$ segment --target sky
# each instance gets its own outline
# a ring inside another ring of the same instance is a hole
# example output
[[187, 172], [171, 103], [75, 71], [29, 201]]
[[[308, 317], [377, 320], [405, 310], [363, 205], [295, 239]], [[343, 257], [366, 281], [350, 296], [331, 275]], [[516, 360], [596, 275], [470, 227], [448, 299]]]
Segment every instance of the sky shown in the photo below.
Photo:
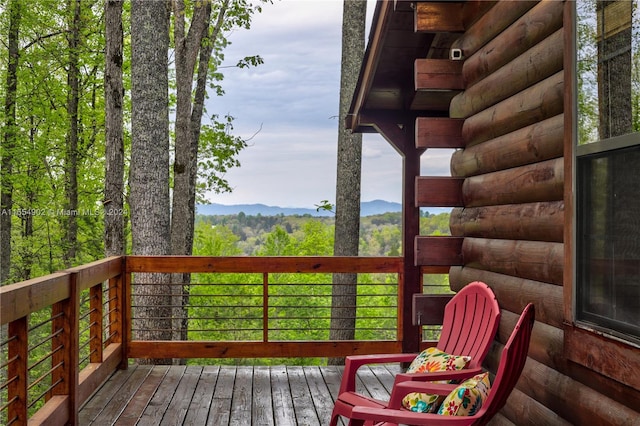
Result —
[[[249, 140], [249, 146], [238, 155], [241, 167], [230, 170], [225, 177], [234, 191], [226, 194], [208, 194], [209, 202], [228, 205], [261, 203], [272, 206], [313, 208], [324, 200], [335, 203], [338, 122], [342, 11], [342, 0], [277, 0], [272, 4], [266, 4], [261, 14], [254, 15], [250, 30], [237, 30], [227, 36], [232, 43], [225, 51], [225, 65], [232, 65], [245, 56], [260, 55], [265, 63], [250, 69], [224, 68], [224, 97], [211, 96], [206, 107], [209, 113], [223, 115], [228, 114], [235, 117], [233, 134]], [[363, 140], [361, 201], [381, 200], [401, 202], [402, 161], [400, 155], [379, 135], [365, 134]], [[444, 162], [442, 153], [437, 155], [435, 170], [428, 174], [448, 174], [449, 155]], [[367, 35], [375, 2], [368, 1]], [[429, 160], [425, 152], [422, 163]]]

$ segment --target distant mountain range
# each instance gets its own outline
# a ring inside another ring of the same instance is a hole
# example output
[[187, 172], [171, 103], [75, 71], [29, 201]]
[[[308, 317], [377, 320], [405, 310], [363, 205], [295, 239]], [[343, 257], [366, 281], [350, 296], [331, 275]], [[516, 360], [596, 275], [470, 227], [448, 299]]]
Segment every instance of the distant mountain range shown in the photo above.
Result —
[[[333, 216], [335, 213], [322, 210], [318, 212], [316, 209], [287, 207], [269, 206], [262, 204], [249, 204], [227, 205], [213, 203], [205, 205], [196, 205], [196, 214], [213, 216], [234, 215], [242, 212], [246, 215], [256, 216], [259, 214], [262, 216], [270, 216], [283, 215], [287, 216], [294, 215], [329, 216]], [[361, 203], [361, 216], [370, 216], [392, 212], [400, 212], [402, 209], [402, 204], [398, 203], [381, 200], [374, 200]], [[435, 214], [450, 210], [451, 209], [429, 208], [429, 212]]]

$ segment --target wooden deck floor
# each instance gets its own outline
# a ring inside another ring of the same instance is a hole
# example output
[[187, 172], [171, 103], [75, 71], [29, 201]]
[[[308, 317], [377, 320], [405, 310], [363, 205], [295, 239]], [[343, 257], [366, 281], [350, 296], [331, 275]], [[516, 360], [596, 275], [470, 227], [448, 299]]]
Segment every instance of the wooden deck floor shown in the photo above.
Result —
[[[164, 425], [267, 426], [271, 425], [290, 426], [327, 425], [339, 387], [343, 367], [281, 366], [276, 367], [248, 366], [135, 366], [116, 372], [85, 405], [79, 413], [81, 425]], [[393, 375], [399, 371], [397, 365], [364, 367], [359, 370], [358, 390], [375, 398], [388, 399], [393, 382]]]

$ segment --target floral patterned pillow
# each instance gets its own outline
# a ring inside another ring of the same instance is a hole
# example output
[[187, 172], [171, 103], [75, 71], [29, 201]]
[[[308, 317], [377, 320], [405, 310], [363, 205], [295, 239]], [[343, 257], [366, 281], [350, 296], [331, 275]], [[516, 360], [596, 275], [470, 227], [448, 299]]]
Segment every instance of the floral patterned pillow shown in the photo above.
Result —
[[438, 411], [438, 414], [448, 416], [466, 416], [473, 415], [478, 412], [489, 394], [490, 388], [489, 374], [485, 372], [466, 380], [462, 383], [445, 398]]
[[458, 356], [448, 354], [434, 347], [430, 347], [420, 353], [412, 362], [407, 370], [407, 373], [420, 373], [442, 371], [460, 370], [466, 367], [471, 359], [469, 356]]
[[[468, 356], [458, 356], [448, 354], [434, 347], [425, 350], [416, 357], [407, 369], [407, 373], [420, 373], [459, 370], [464, 369], [472, 358]], [[444, 398], [442, 396], [416, 392], [408, 394], [404, 397], [402, 403], [404, 408], [416, 412], [435, 412]], [[440, 381], [440, 383], [447, 383], [447, 381]]]

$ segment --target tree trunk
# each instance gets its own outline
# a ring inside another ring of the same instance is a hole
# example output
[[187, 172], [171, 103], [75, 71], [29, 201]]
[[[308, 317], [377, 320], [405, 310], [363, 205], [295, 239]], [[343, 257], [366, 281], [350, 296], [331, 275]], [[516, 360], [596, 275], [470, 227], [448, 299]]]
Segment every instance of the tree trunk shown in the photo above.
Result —
[[[190, 176], [197, 170], [197, 147], [198, 141], [193, 139], [191, 128], [192, 104], [192, 86], [195, 67], [203, 39], [206, 35], [211, 12], [210, 2], [196, 3], [188, 33], [185, 33], [185, 7], [184, 0], [174, 0], [174, 34], [176, 58], [176, 88], [177, 96], [175, 130], [175, 142], [174, 183], [171, 222], [171, 253], [175, 255], [192, 255], [195, 212], [195, 182], [192, 187]], [[181, 340], [187, 340], [187, 322], [186, 305], [188, 301], [190, 274], [173, 274], [172, 278], [174, 295], [174, 338]]]
[[[229, 0], [222, 1], [218, 10], [216, 24], [211, 33], [209, 31], [209, 22], [212, 12], [210, 3], [196, 4], [188, 33], [185, 36], [184, 7], [184, 0], [174, 0], [175, 19], [174, 36], [176, 43], [176, 73], [177, 99], [175, 133], [174, 185], [171, 224], [171, 253], [177, 255], [192, 255], [193, 243], [198, 155], [200, 129], [204, 107], [211, 54], [228, 8]], [[187, 340], [187, 318], [185, 307], [188, 303], [190, 278], [190, 274], [173, 274], [172, 283], [180, 285], [174, 287], [175, 322], [174, 335], [181, 340]], [[197, 62], [197, 80], [195, 94], [192, 101], [192, 85]]]
[[105, 52], [105, 150], [106, 163], [105, 168], [104, 213], [104, 232], [105, 252], [106, 256], [121, 255], [125, 253], [124, 230], [124, 154], [123, 131], [123, 100], [124, 96], [122, 67], [123, 61], [123, 37], [122, 14], [123, 0], [108, 0], [105, 4], [105, 37], [106, 41]]
[[13, 185], [11, 179], [13, 167], [13, 151], [15, 146], [16, 130], [16, 105], [17, 83], [17, 73], [19, 58], [19, 46], [18, 41], [21, 16], [20, 1], [12, 0], [9, 5], [8, 61], [7, 65], [5, 91], [5, 123], [0, 154], [1, 158], [0, 177], [0, 286], [9, 280], [11, 265], [11, 234], [13, 199]]
[[[361, 170], [362, 134], [351, 134], [345, 127], [345, 120], [357, 82], [364, 53], [364, 42], [366, 7], [366, 2], [345, 0], [343, 4], [341, 82], [340, 95], [338, 147], [334, 256], [357, 256], [359, 244]], [[330, 340], [352, 340], [355, 336], [355, 324], [357, 293], [357, 274], [333, 274], [333, 280]], [[340, 358], [329, 358], [329, 364], [336, 365], [345, 362]]]
[[[133, 255], [167, 255], [170, 251], [169, 148], [168, 82], [169, 6], [167, 2], [135, 0], [131, 3], [132, 89], [132, 138], [130, 176], [130, 199]], [[172, 321], [171, 292], [169, 276], [165, 274], [137, 274], [134, 278], [135, 327], [139, 330], [134, 337], [141, 339], [168, 340], [172, 339]], [[151, 363], [166, 363], [170, 360], [147, 360]]]
[[67, 74], [68, 87], [67, 102], [67, 114], [69, 125], [66, 141], [65, 164], [65, 193], [66, 203], [63, 217], [64, 227], [64, 243], [63, 261], [66, 268], [71, 267], [76, 256], [78, 224], [77, 225], [78, 193], [77, 171], [78, 161], [78, 131], [79, 77], [79, 60], [80, 28], [81, 23], [80, 12], [80, 0], [69, 0], [68, 10], [72, 18], [70, 29], [67, 37], [69, 53], [69, 60]]

